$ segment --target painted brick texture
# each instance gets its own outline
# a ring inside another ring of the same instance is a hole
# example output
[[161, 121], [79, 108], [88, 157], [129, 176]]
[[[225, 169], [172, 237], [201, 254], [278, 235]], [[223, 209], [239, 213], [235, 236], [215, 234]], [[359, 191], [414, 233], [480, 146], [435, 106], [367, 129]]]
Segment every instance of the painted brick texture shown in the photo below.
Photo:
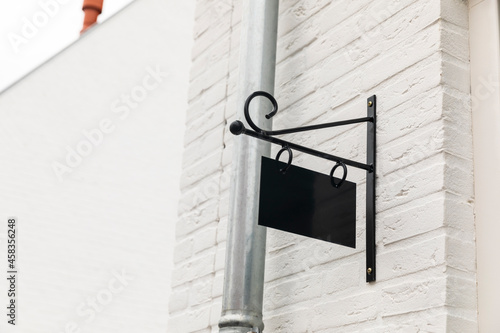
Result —
[[[276, 82], [275, 95], [281, 108], [274, 120], [275, 129], [366, 116], [366, 97], [376, 94], [378, 99], [377, 148], [377, 283], [365, 284], [365, 205], [364, 172], [350, 168], [348, 178], [358, 184], [357, 233], [358, 248], [354, 250], [273, 230], [268, 231], [265, 285], [264, 323], [266, 332], [476, 332], [475, 246], [473, 213], [472, 140], [471, 128], [467, 4], [459, 0], [335, 1], [317, 0], [280, 1]], [[220, 317], [228, 207], [230, 165], [233, 139], [226, 125], [235, 120], [237, 87], [241, 12], [241, 1], [198, 1], [197, 8], [183, 172], [173, 279], [169, 332], [218, 332], [217, 324]], [[292, 141], [359, 161], [365, 161], [365, 124], [350, 127], [287, 136]], [[295, 164], [325, 173], [333, 166], [313, 157], [297, 153], [294, 157]]]

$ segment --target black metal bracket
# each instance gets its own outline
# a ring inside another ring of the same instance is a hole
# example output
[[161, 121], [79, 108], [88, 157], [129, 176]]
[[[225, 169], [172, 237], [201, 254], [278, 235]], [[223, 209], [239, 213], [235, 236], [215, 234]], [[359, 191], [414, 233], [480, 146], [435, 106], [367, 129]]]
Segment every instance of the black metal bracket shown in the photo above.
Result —
[[[367, 117], [307, 126], [281, 130], [267, 131], [260, 128], [252, 121], [249, 112], [250, 103], [255, 97], [262, 96], [266, 98], [272, 103], [273, 107], [272, 111], [264, 117], [268, 119], [272, 118], [278, 111], [278, 104], [274, 97], [269, 93], [262, 91], [256, 91], [249, 96], [245, 102], [244, 111], [245, 118], [248, 124], [253, 130], [247, 129], [241, 121], [235, 121], [231, 123], [230, 128], [231, 133], [235, 135], [243, 134], [276, 144], [283, 146], [278, 154], [277, 159], [285, 150], [289, 153], [288, 166], [279, 171], [285, 173], [292, 160], [292, 150], [296, 150], [311, 155], [336, 162], [330, 174], [333, 187], [340, 187], [347, 176], [347, 170], [346, 165], [362, 169], [366, 171], [366, 282], [376, 281], [375, 235], [375, 187], [376, 143], [376, 96], [374, 95], [367, 99]], [[288, 134], [347, 125], [352, 124], [361, 123], [367, 122], [367, 162], [366, 164], [329, 154], [273, 137], [275, 135]], [[333, 178], [333, 173], [339, 166], [343, 167], [343, 176], [340, 182], [335, 182]]]

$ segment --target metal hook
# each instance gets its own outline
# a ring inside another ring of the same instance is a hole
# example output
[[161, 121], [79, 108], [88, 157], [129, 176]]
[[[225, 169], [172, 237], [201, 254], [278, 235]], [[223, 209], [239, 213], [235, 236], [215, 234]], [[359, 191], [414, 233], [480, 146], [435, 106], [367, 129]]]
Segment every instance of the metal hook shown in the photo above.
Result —
[[276, 99], [270, 94], [264, 91], [255, 91], [247, 98], [244, 107], [244, 112], [245, 118], [250, 127], [256, 131], [256, 132], [266, 134], [267, 132], [258, 127], [251, 119], [249, 112], [249, 106], [252, 99], [258, 96], [262, 96], [267, 98], [272, 104], [273, 105], [273, 109], [269, 114], [265, 115], [266, 119], [269, 119], [273, 117], [278, 111], [278, 105]]
[[[330, 174], [332, 187], [333, 185], [335, 188], [339, 188], [345, 180], [347, 175], [347, 169], [346, 165], [342, 162], [341, 161], [337, 161], [336, 165], [332, 168]], [[335, 181], [333, 175], [335, 171], [339, 166], [342, 166], [343, 168], [343, 175], [339, 183], [335, 183]]]
[[287, 151], [289, 155], [288, 161], [287, 165], [279, 170], [282, 174], [285, 174], [288, 169], [291, 165], [292, 160], [293, 158], [293, 154], [291, 149], [286, 145], [282, 147], [282, 148], [278, 153], [276, 156], [276, 161], [279, 161], [279, 159], [281, 155], [284, 151]]

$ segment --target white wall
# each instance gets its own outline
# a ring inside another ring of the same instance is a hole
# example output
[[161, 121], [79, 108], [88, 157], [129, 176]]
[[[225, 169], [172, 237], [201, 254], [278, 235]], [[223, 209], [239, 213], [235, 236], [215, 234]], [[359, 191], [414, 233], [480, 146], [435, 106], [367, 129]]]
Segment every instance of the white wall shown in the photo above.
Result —
[[[69, 45], [79, 38], [79, 34], [82, 27], [84, 14], [82, 10], [83, 0], [76, 1], [66, 0], [25, 0], [16, 2], [10, 1], [4, 1], [0, 2], [0, 48], [2, 52], [2, 61], [0, 67], [1, 74], [0, 79], [0, 91], [2, 91], [51, 57], [57, 52]], [[102, 22], [107, 19], [133, 0], [105, 0], [103, 10], [97, 21]]]
[[[1, 270], [6, 272], [5, 237], [7, 216], [16, 216], [19, 221], [19, 267], [18, 327], [7, 325], [3, 308], [0, 332], [166, 332], [168, 316], [168, 305], [182, 144], [187, 94], [187, 74], [192, 35], [193, 3], [155, 0], [143, 0], [136, 2], [103, 24], [92, 29], [79, 40], [21, 81], [0, 95], [0, 214]], [[3, 277], [0, 283], [0, 304], [7, 304], [6, 281]], [[68, 157], [68, 151], [79, 151], [84, 157]], [[93, 140], [86, 138], [85, 132], [92, 133]], [[131, 96], [129, 108], [123, 101]], [[55, 173], [54, 164], [63, 172]], [[95, 132], [100, 128], [108, 133]]]
[[479, 327], [481, 332], [492, 332], [500, 330], [500, 317], [497, 312], [500, 307], [500, 289], [496, 277], [500, 275], [500, 268], [497, 255], [500, 250], [498, 239], [500, 232], [500, 225], [498, 221], [498, 205], [500, 198], [500, 176], [498, 172], [500, 161], [500, 107], [499, 76], [500, 55], [499, 44], [500, 40], [498, 18], [498, 4], [497, 0], [470, 1], [471, 84], [474, 139], [474, 153], [475, 209], [477, 241], [478, 289], [478, 310]]
[[[365, 284], [364, 172], [350, 168], [348, 179], [358, 183], [357, 241], [358, 249], [354, 250], [273, 230], [268, 232], [264, 302], [265, 332], [301, 333], [308, 332], [477, 332], [473, 198], [472, 147], [467, 3], [460, 0], [440, 0], [342, 1], [313, 0], [309, 1], [280, 1], [276, 86], [275, 93], [280, 109], [273, 123], [276, 129], [366, 116], [366, 98], [376, 93], [378, 102], [377, 147], [377, 283]], [[170, 332], [218, 332], [217, 324], [220, 317], [228, 210], [229, 177], [233, 138], [227, 125], [235, 119], [237, 94], [241, 1], [212, 0], [197, 4], [183, 172], [170, 311]], [[365, 125], [346, 129], [326, 130], [287, 136], [291, 141], [359, 161], [365, 160]], [[327, 173], [333, 165], [311, 157], [294, 153], [294, 164]]]

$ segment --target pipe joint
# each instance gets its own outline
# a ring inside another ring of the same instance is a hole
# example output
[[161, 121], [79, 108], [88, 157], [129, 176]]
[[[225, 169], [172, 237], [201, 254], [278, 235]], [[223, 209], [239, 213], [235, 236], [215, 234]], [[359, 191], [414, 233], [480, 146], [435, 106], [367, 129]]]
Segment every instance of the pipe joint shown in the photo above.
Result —
[[236, 328], [241, 328], [244, 333], [253, 332], [256, 328], [260, 332], [263, 330], [264, 326], [262, 319], [262, 316], [256, 313], [245, 313], [240, 310], [235, 312], [230, 311], [226, 311], [222, 316], [219, 322], [220, 333], [234, 332], [230, 330], [223, 330], [227, 328], [231, 329]]
[[100, 15], [102, 12], [103, 4], [103, 0], [84, 0], [82, 8], [83, 11], [90, 9], [97, 11]]

